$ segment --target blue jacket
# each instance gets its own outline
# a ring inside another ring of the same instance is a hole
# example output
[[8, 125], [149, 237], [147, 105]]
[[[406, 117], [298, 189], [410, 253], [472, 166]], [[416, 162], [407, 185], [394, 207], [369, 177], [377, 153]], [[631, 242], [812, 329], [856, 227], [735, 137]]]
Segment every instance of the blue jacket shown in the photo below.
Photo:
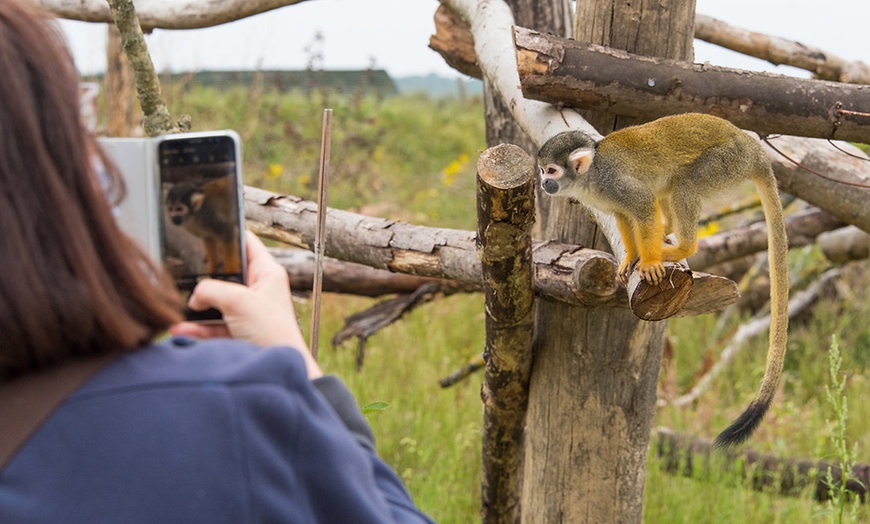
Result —
[[109, 365], [64, 402], [0, 473], [0, 523], [210, 523], [414, 523], [431, 521], [416, 509], [398, 477], [375, 454], [371, 432], [350, 393], [334, 376], [309, 382], [301, 355], [288, 348], [263, 349], [240, 341], [176, 339], [128, 353]]

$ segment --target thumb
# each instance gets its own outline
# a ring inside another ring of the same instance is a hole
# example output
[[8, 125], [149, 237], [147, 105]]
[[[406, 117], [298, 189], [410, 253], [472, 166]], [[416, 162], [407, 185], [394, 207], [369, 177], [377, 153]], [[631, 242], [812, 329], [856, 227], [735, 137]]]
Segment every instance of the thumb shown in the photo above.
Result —
[[243, 303], [242, 297], [249, 291], [245, 286], [237, 283], [213, 279], [206, 279], [199, 282], [194, 289], [192, 294], [188, 302], [188, 306], [192, 309], [198, 311], [204, 310], [210, 308], [214, 308], [226, 314], [229, 311]]

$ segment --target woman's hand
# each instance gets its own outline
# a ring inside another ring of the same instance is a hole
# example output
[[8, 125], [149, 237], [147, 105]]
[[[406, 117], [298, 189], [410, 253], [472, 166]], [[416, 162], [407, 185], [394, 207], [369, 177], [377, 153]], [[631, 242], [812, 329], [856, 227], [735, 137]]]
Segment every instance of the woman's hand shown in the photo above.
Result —
[[248, 263], [247, 274], [248, 286], [214, 279], [203, 280], [197, 284], [187, 305], [194, 310], [203, 310], [211, 307], [220, 310], [223, 316], [224, 324], [205, 324], [184, 322], [172, 327], [170, 331], [175, 335], [185, 335], [199, 338], [230, 337], [244, 340], [263, 346], [286, 345], [299, 350], [305, 358], [309, 378], [317, 378], [323, 374], [310, 352], [302, 335], [294, 310], [286, 271], [270, 254], [263, 243], [252, 233], [245, 231]]

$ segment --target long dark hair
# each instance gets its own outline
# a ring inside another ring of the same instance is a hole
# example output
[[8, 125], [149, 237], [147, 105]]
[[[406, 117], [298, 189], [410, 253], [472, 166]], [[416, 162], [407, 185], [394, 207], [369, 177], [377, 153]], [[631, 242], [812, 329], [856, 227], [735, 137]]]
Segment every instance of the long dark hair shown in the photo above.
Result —
[[56, 365], [69, 360], [141, 346], [179, 319], [179, 297], [161, 269], [155, 267], [139, 247], [119, 230], [94, 169], [95, 154], [108, 167], [110, 192], [120, 196], [124, 191], [119, 176], [82, 123], [78, 101], [79, 77], [62, 35], [52, 18], [27, 2], [4, 0], [0, 4], [0, 198], [0, 380]]

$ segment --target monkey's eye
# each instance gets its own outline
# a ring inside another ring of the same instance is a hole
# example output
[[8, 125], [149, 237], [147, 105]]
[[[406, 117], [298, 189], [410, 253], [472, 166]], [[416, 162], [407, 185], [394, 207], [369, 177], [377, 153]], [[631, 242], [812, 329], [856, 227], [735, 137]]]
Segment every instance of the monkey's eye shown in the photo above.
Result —
[[552, 166], [549, 166], [547, 169], [547, 174], [554, 175], [558, 173], [558, 169]]

